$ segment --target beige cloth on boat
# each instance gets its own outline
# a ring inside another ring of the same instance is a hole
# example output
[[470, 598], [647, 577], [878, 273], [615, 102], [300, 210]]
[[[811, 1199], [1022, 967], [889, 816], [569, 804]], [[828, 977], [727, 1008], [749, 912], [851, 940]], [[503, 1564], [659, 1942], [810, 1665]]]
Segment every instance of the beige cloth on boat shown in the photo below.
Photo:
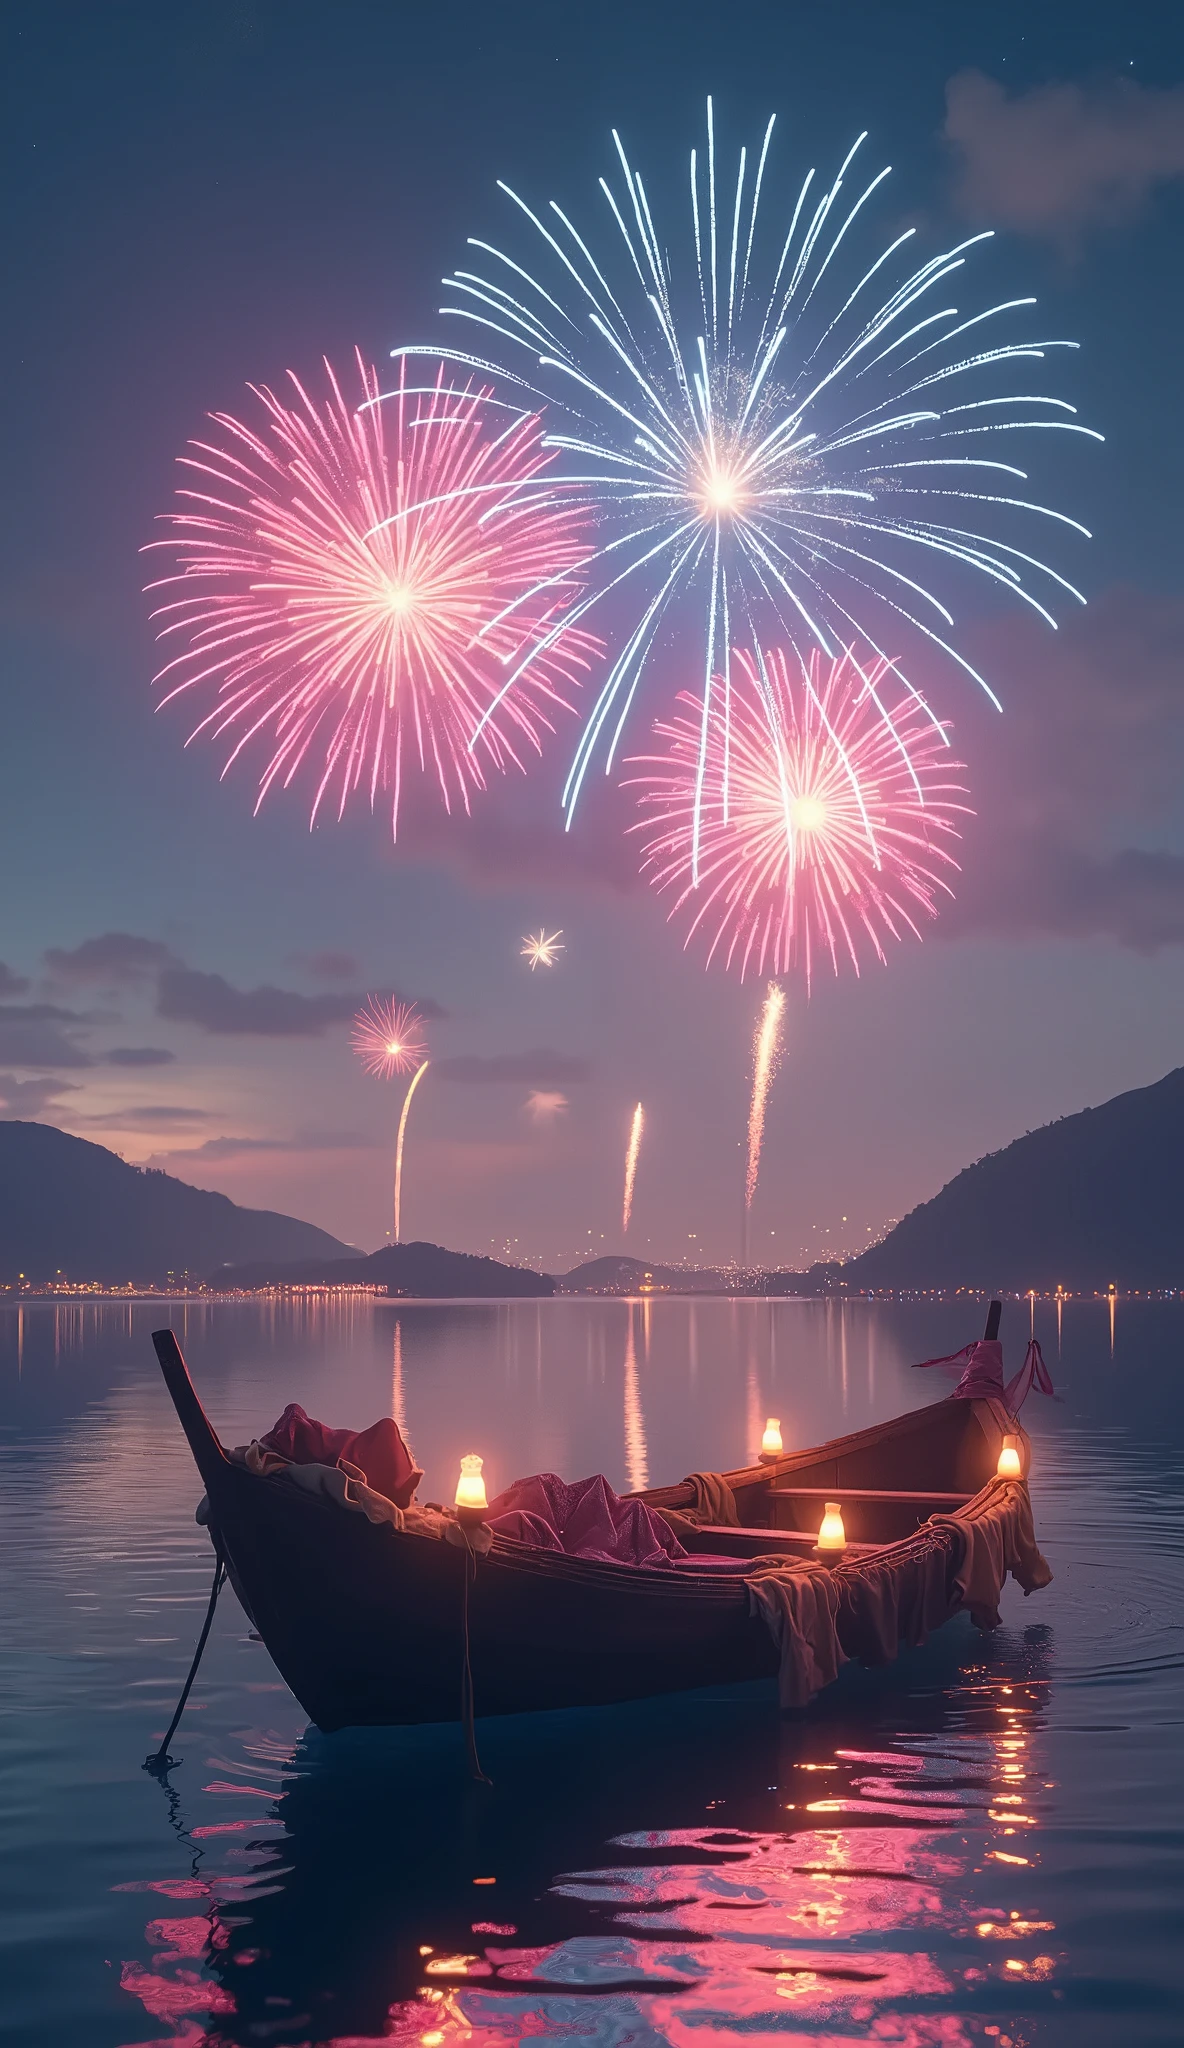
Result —
[[334, 1465], [292, 1462], [254, 1441], [230, 1454], [256, 1476], [269, 1477], [281, 1475], [307, 1492], [318, 1494], [336, 1505], [365, 1515], [371, 1523], [388, 1525], [396, 1530], [437, 1537], [443, 1535], [446, 1515], [415, 1506], [403, 1509], [368, 1485], [363, 1470], [342, 1458]]
[[840, 1644], [836, 1625], [842, 1587], [827, 1567], [805, 1562], [788, 1564], [780, 1557], [755, 1560], [755, 1571], [746, 1577], [751, 1611], [765, 1621], [779, 1650], [779, 1697], [782, 1707], [804, 1707], [815, 1694], [834, 1680], [847, 1656]]
[[[1027, 1594], [1048, 1584], [1053, 1576], [1035, 1541], [1030, 1498], [1025, 1481], [996, 1480], [984, 1511], [976, 1515], [932, 1516], [917, 1534], [924, 1540], [863, 1552], [851, 1559], [849, 1568], [831, 1573], [808, 1562], [794, 1564], [778, 1558], [757, 1559], [747, 1580], [751, 1611], [766, 1620], [780, 1653], [780, 1704], [801, 1706], [834, 1677], [848, 1657], [872, 1666], [893, 1661], [903, 1646], [917, 1646], [959, 1611], [969, 1609], [974, 1625], [987, 1628], [999, 1625], [999, 1596], [1009, 1571]], [[830, 1598], [816, 1584], [829, 1582]]]
[[973, 1518], [936, 1515], [929, 1519], [933, 1527], [950, 1530], [963, 1547], [955, 1575], [961, 1606], [969, 1609], [974, 1625], [990, 1628], [1000, 1625], [999, 1596], [1009, 1572], [1027, 1595], [1050, 1584], [1053, 1573], [1036, 1545], [1030, 1496], [1026, 1482], [999, 1480], [989, 1514]]
[[686, 1477], [681, 1483], [692, 1488], [694, 1497], [690, 1509], [680, 1511], [686, 1518], [700, 1525], [739, 1526], [735, 1497], [731, 1487], [721, 1474], [712, 1472], [694, 1472]]

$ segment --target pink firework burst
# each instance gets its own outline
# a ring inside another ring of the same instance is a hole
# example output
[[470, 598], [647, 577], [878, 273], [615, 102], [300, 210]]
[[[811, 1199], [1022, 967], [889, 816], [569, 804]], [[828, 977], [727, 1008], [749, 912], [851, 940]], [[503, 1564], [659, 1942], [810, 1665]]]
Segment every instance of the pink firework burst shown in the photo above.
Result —
[[427, 1048], [422, 1017], [414, 1004], [371, 996], [355, 1017], [351, 1043], [367, 1072], [387, 1078], [409, 1071], [426, 1057]]
[[718, 679], [708, 712], [706, 770], [702, 786], [698, 888], [691, 877], [703, 705], [690, 694], [679, 697], [687, 712], [653, 727], [669, 751], [638, 763], [648, 772], [634, 781], [645, 818], [634, 830], [645, 833], [643, 868], [659, 891], [677, 891], [670, 915], [689, 914], [688, 945], [699, 935], [707, 940], [707, 963], [720, 956], [727, 968], [780, 975], [799, 969], [809, 985], [819, 955], [837, 971], [844, 958], [859, 972], [861, 944], [885, 961], [884, 942], [936, 915], [938, 895], [949, 895], [957, 814], [965, 812], [945, 736], [916, 697], [899, 691], [888, 661], [862, 666], [850, 652], [824, 665], [816, 652], [806, 667], [780, 649], [757, 661], [738, 649], [731, 679], [729, 716]]
[[290, 373], [294, 396], [288, 403], [265, 387], [249, 387], [263, 410], [257, 428], [216, 413], [219, 441], [190, 443], [182, 508], [165, 516], [175, 571], [147, 588], [166, 595], [153, 614], [162, 643], [181, 646], [154, 680], [173, 697], [214, 698], [191, 733], [229, 742], [224, 774], [254, 742], [266, 750], [257, 802], [305, 773], [312, 782], [312, 823], [328, 798], [340, 815], [357, 792], [389, 802], [395, 831], [408, 771], [436, 779], [446, 807], [468, 803], [489, 768], [503, 768], [540, 744], [596, 642], [564, 632], [554, 647], [544, 644], [577, 593], [585, 547], [573, 494], [551, 488], [540, 422], [439, 370], [431, 386], [409, 386], [406, 369], [385, 399], [359, 352], [360, 406], [350, 405], [327, 361], [328, 397], [318, 403]]

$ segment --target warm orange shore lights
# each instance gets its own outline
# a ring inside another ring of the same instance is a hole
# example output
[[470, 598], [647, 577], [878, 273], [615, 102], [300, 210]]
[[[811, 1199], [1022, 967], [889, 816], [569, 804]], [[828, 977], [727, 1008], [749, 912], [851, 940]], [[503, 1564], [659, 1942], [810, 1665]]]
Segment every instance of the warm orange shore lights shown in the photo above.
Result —
[[826, 1501], [823, 1519], [820, 1526], [817, 1546], [818, 1550], [834, 1552], [843, 1550], [846, 1546], [847, 1541], [840, 1503]]
[[767, 1419], [761, 1441], [760, 1454], [761, 1461], [770, 1461], [779, 1458], [784, 1451], [779, 1418], [771, 1417]]
[[475, 1454], [467, 1454], [461, 1457], [461, 1467], [455, 1495], [455, 1504], [458, 1510], [470, 1514], [482, 1515], [488, 1506], [483, 1470], [483, 1458]]
[[1005, 1478], [1022, 1478], [1022, 1463], [1017, 1438], [1013, 1435], [1006, 1435], [1003, 1440], [997, 1466], [997, 1476]]

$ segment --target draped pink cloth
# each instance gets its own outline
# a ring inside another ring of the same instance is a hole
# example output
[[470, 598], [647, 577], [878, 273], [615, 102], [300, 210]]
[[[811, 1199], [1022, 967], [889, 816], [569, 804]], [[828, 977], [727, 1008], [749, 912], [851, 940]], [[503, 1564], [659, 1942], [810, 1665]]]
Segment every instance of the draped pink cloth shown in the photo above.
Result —
[[485, 1519], [494, 1532], [534, 1546], [590, 1560], [620, 1563], [636, 1567], [667, 1567], [686, 1557], [686, 1551], [664, 1519], [640, 1501], [618, 1497], [601, 1474], [568, 1484], [552, 1473], [543, 1473], [516, 1481], [491, 1502]]
[[258, 1440], [260, 1447], [296, 1464], [336, 1466], [341, 1459], [361, 1470], [369, 1487], [405, 1510], [424, 1474], [414, 1463], [394, 1420], [384, 1417], [364, 1431], [337, 1430], [313, 1419], [297, 1404], [290, 1404], [270, 1431]]
[[1005, 1404], [1011, 1414], [1016, 1414], [1034, 1385], [1044, 1394], [1055, 1398], [1053, 1385], [1038, 1341], [1033, 1337], [1029, 1341], [1023, 1365], [1010, 1382], [1005, 1383], [1003, 1375], [1003, 1349], [1000, 1340], [979, 1340], [968, 1344], [956, 1353], [915, 1363], [914, 1369], [940, 1368], [961, 1370], [961, 1376], [951, 1398], [997, 1398]]

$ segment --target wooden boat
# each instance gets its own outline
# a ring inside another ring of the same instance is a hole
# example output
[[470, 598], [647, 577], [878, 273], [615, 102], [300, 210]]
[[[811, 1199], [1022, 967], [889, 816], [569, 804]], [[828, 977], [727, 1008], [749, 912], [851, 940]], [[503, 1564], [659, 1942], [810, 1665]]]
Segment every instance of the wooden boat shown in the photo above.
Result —
[[[474, 1566], [466, 1550], [432, 1537], [378, 1525], [284, 1481], [256, 1475], [228, 1457], [199, 1400], [172, 1331], [153, 1335], [164, 1378], [206, 1489], [211, 1532], [224, 1552], [233, 1589], [291, 1690], [319, 1729], [461, 1720], [466, 1619], [476, 1715], [583, 1706], [775, 1675], [779, 1653], [742, 1573], [720, 1572], [719, 1558], [803, 1558], [813, 1552], [825, 1499], [840, 1500], [850, 1545], [833, 1570], [840, 1596], [836, 1632], [845, 1655], [882, 1662], [869, 1602], [900, 1584], [902, 1640], [911, 1640], [906, 1581], [938, 1553], [944, 1558], [944, 1621], [960, 1609], [957, 1534], [928, 1521], [936, 1513], [987, 1526], [1025, 1481], [1003, 1483], [994, 1476], [1004, 1434], [1015, 1437], [1026, 1477], [1029, 1439], [999, 1400], [950, 1397], [868, 1429], [723, 1475], [735, 1498], [738, 1526], [699, 1527], [693, 1539], [697, 1559], [673, 1569], [638, 1568], [541, 1549], [497, 1535]], [[635, 1495], [658, 1510], [690, 1509], [696, 1490], [685, 1482]]]

